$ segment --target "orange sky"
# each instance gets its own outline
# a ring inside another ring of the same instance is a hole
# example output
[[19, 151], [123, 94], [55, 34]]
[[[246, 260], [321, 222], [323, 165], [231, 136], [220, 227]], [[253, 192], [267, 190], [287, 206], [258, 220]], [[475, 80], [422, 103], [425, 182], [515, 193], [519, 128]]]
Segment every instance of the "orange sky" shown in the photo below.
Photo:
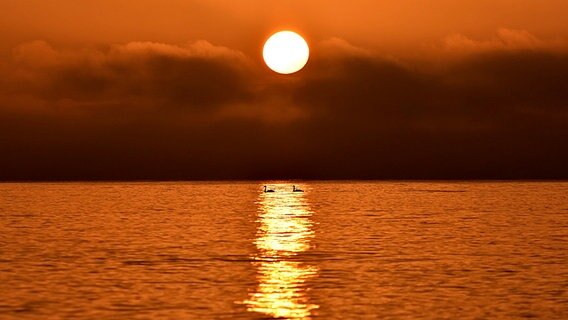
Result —
[[4, 0], [0, 6], [0, 49], [5, 50], [19, 43], [32, 40], [45, 40], [59, 44], [103, 44], [136, 41], [154, 41], [172, 43], [183, 43], [188, 41], [203, 40], [248, 52], [256, 50], [269, 32], [284, 27], [290, 27], [298, 30], [313, 40], [322, 40], [333, 37], [338, 37], [363, 46], [390, 50], [394, 48], [413, 48], [441, 40], [445, 37], [457, 33], [476, 38], [488, 38], [501, 28], [529, 31], [537, 37], [550, 38], [559, 38], [568, 36], [568, 2], [564, 0], [437, 0], [427, 1], [417, 0], [387, 1], [365, 0], [343, 1], [318, 1], [204, 0], [200, 1], [180, 0], [163, 1], [95, 0], [74, 1], [70, 0]]
[[[261, 1], [243, 0], [163, 1], [87, 0], [81, 1], [3, 0], [0, 9], [0, 179], [128, 179], [383, 178], [568, 178], [568, 36], [568, 0], [369, 1]], [[296, 30], [308, 39], [312, 54], [305, 69], [291, 76], [275, 75], [261, 62], [262, 43], [271, 33], [283, 28]]]

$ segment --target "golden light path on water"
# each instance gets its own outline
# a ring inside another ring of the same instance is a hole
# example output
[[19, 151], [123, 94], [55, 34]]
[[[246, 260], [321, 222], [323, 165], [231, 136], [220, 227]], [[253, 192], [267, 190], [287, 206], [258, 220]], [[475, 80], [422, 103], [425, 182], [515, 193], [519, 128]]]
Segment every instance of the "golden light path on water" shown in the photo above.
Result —
[[258, 252], [254, 258], [256, 262], [258, 285], [255, 292], [249, 295], [249, 299], [244, 302], [248, 307], [248, 311], [262, 313], [275, 318], [296, 319], [309, 319], [314, 309], [318, 308], [317, 304], [310, 303], [306, 282], [317, 275], [318, 271], [317, 267], [304, 263], [297, 258], [300, 254], [310, 249], [310, 242], [314, 235], [311, 218], [312, 213], [303, 193], [295, 193], [291, 191], [291, 186], [282, 185], [273, 193], [260, 193], [258, 201], [258, 216], [257, 221], [259, 225], [255, 242]]

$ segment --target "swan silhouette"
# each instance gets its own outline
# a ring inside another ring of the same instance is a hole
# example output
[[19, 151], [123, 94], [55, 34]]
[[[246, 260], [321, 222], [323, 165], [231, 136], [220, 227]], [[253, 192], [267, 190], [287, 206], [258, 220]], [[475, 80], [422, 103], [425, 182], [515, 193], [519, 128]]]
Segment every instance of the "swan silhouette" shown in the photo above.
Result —
[[297, 189], [295, 185], [293, 185], [293, 192], [304, 192], [304, 191], [298, 188]]
[[270, 189], [269, 190], [265, 184], [264, 189], [264, 193], [271, 193], [275, 192], [274, 190]]

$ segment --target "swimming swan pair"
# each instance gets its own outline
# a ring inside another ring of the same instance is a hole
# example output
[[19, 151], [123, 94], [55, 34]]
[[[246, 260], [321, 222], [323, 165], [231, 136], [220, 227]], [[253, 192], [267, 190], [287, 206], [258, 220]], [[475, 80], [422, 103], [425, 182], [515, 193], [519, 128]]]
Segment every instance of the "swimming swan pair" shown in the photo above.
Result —
[[[264, 193], [274, 193], [275, 191], [271, 189], [268, 189], [268, 188], [265, 184], [264, 189]], [[304, 191], [298, 188], [297, 189], [295, 185], [293, 187], [293, 192], [304, 192]]]

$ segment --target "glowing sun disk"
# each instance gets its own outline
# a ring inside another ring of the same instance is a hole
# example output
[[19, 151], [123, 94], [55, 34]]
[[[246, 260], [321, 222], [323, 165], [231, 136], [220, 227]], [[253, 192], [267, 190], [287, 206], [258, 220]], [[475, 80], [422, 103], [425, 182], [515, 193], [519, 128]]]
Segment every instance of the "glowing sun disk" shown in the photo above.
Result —
[[278, 73], [285, 74], [289, 74], [294, 73], [302, 69], [308, 61], [309, 57], [309, 48], [306, 42], [301, 36], [294, 32], [290, 31], [283, 31], [273, 34], [266, 42], [263, 51], [263, 55], [265, 62], [270, 69]]

